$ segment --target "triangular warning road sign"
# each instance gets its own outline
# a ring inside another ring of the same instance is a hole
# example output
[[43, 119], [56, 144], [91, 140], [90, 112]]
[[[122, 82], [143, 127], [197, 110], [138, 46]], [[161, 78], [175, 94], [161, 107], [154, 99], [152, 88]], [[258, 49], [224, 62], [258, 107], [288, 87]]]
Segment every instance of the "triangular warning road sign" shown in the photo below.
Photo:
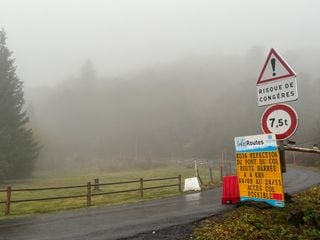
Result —
[[265, 63], [257, 81], [257, 85], [258, 84], [274, 81], [297, 76], [296, 75], [296, 74], [293, 70], [283, 58], [277, 53], [275, 49], [271, 48]]

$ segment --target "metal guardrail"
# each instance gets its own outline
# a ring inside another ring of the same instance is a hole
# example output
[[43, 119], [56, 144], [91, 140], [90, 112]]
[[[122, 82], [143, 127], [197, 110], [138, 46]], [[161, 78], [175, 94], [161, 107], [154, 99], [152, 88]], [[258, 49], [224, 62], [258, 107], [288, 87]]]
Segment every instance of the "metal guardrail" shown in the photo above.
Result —
[[320, 150], [319, 149], [307, 148], [300, 147], [294, 146], [283, 146], [283, 150], [290, 151], [304, 152], [307, 153], [316, 153], [320, 154]]

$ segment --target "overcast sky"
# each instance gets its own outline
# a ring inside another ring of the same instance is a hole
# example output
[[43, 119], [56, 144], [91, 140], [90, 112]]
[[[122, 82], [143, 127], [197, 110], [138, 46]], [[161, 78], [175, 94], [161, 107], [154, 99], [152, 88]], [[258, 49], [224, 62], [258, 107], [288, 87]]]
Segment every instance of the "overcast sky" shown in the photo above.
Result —
[[170, 63], [187, 56], [198, 55], [227, 54], [240, 54], [254, 46], [261, 46], [267, 49], [274, 47], [280, 52], [304, 48], [320, 48], [320, 2], [315, 0], [283, 0], [279, 1], [273, 0], [264, 1], [256, 0], [207, 0], [94, 0], [0, 0], [0, 26], [6, 30], [8, 38], [8, 45], [14, 53], [19, 75], [27, 87], [34, 87], [42, 85], [54, 86], [65, 78], [78, 73], [81, 65], [88, 59], [92, 60], [100, 76], [117, 76], [129, 72], [157, 65]]

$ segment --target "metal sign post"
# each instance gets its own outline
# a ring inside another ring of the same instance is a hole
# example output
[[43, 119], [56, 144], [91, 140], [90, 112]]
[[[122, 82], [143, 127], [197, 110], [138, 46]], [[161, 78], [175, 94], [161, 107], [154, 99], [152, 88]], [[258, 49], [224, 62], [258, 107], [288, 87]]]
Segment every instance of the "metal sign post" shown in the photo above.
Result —
[[283, 147], [284, 147], [283, 141], [279, 141], [278, 147], [279, 151], [280, 159], [281, 172], [284, 173], [286, 172], [286, 167], [285, 156], [285, 152]]

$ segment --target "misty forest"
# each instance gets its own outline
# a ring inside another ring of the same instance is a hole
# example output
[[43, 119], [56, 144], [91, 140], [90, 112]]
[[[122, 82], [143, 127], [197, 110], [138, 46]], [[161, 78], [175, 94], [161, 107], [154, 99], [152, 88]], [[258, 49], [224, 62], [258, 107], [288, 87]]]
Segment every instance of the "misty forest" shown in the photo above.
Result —
[[[97, 74], [94, 61], [85, 58], [76, 75], [66, 77], [55, 87], [36, 87], [24, 97], [23, 78], [15, 73], [20, 64], [5, 43], [10, 41], [10, 33], [7, 37], [3, 29], [0, 36], [0, 113], [1, 117], [0, 136], [1, 147], [0, 164], [1, 168], [0, 180], [30, 176], [33, 171], [61, 171], [66, 172], [76, 170], [111, 170], [131, 167], [151, 167], [156, 164], [164, 164], [169, 162], [197, 158], [212, 160], [218, 159], [223, 151], [231, 161], [234, 157], [234, 136], [261, 134], [260, 123], [261, 115], [265, 107], [257, 107], [256, 82], [269, 49], [254, 46], [243, 54], [234, 55], [226, 54], [189, 55], [171, 63], [154, 65], [139, 71], [124, 74], [116, 77]], [[310, 146], [320, 142], [320, 114], [317, 103], [320, 102], [320, 71], [317, 65], [320, 60], [320, 50], [306, 49], [304, 50], [283, 52], [283, 56], [297, 72], [298, 79], [299, 101], [292, 103], [299, 115], [299, 129], [292, 138], [300, 146]], [[305, 156], [297, 161], [308, 164]]]
[[320, 97], [320, 2], [315, 0], [304, 1], [200, 0], [0, 0], [0, 239], [56, 240], [69, 239], [198, 239], [320, 239], [320, 113], [319, 109]]

